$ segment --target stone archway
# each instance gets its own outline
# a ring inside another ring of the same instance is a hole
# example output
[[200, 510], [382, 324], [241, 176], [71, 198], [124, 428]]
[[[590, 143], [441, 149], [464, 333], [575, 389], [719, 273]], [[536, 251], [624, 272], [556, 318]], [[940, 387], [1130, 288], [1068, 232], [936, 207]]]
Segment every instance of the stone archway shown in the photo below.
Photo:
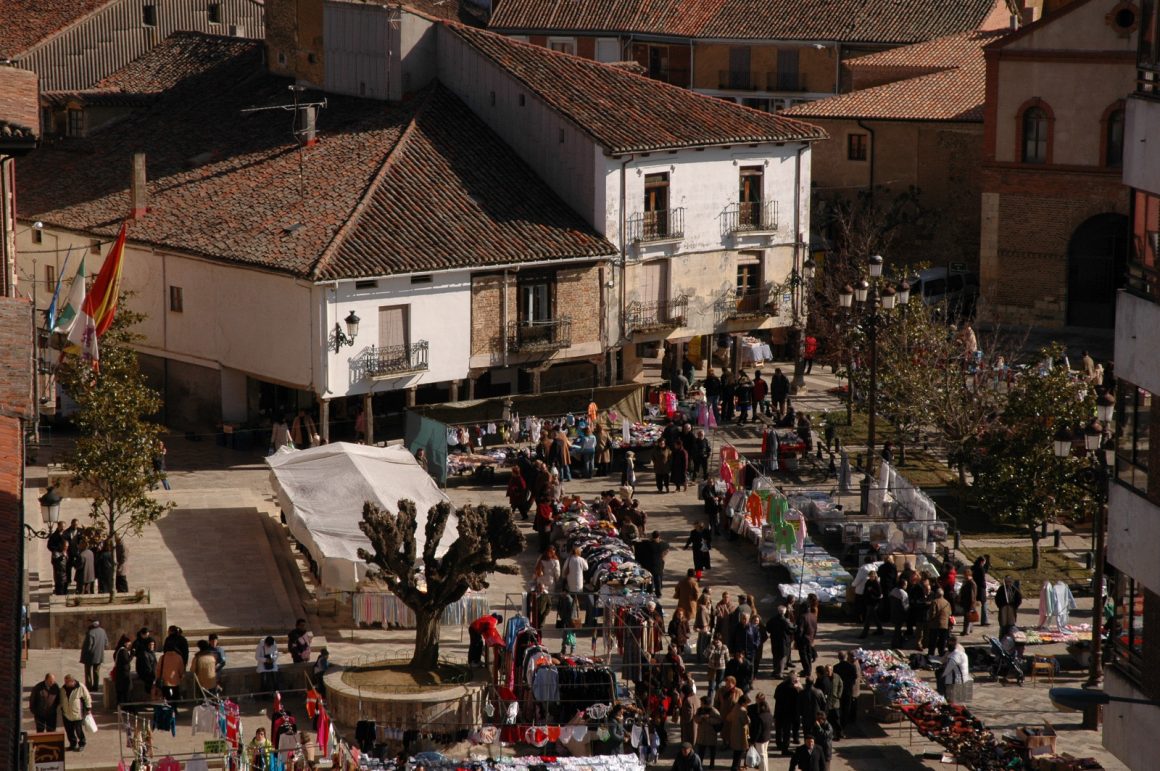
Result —
[[1075, 229], [1069, 241], [1067, 253], [1068, 281], [1067, 325], [1072, 326], [1102, 328], [1114, 327], [1116, 290], [1122, 285], [1126, 267], [1130, 230], [1128, 216], [1115, 213], [1103, 213], [1087, 219]]

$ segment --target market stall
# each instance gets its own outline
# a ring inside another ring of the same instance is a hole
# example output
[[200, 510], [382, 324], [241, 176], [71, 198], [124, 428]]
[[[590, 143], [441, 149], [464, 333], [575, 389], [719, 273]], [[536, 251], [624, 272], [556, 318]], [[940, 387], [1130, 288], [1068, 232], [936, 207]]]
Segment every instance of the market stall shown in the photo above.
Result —
[[[372, 547], [360, 528], [364, 503], [370, 502], [385, 510], [395, 511], [399, 500], [408, 499], [415, 502], [419, 520], [416, 538], [418, 553], [422, 553], [425, 537], [426, 513], [433, 505], [449, 501], [408, 450], [402, 446], [382, 447], [344, 443], [335, 443], [303, 450], [281, 451], [265, 459], [271, 470], [271, 483], [292, 534], [307, 550], [316, 567], [323, 590], [329, 592], [351, 592], [366, 575], [367, 563], [358, 556], [358, 550]], [[452, 513], [437, 552], [440, 556], [457, 537], [457, 518]]]

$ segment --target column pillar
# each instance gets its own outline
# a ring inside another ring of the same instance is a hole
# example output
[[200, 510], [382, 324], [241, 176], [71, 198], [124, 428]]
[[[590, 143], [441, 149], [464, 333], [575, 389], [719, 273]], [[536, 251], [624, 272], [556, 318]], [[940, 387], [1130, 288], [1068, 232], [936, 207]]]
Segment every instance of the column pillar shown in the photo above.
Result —
[[415, 406], [417, 389], [414, 387], [410, 387], [405, 390], [405, 405], [407, 408], [411, 408]]
[[374, 445], [374, 426], [373, 403], [372, 394], [369, 392], [363, 395], [363, 407], [366, 433], [365, 440], [368, 445]]
[[712, 335], [701, 335], [701, 350], [704, 363], [704, 372], [706, 378], [712, 366], [712, 355], [714, 339]]
[[454, 402], [459, 401], [459, 380], [454, 380], [450, 382], [449, 389], [449, 401]]
[[329, 426], [329, 399], [319, 399], [319, 429], [322, 443], [327, 445], [330, 441]]
[[476, 378], [469, 375], [467, 379], [467, 400], [472, 400], [476, 399], [475, 394]]
[[730, 334], [731, 343], [730, 358], [730, 367], [733, 373], [737, 373], [740, 368], [741, 361], [740, 350], [741, 335], [737, 334]]
[[531, 392], [536, 395], [540, 395], [541, 377], [541, 372], [539, 368], [530, 369], [531, 381]]

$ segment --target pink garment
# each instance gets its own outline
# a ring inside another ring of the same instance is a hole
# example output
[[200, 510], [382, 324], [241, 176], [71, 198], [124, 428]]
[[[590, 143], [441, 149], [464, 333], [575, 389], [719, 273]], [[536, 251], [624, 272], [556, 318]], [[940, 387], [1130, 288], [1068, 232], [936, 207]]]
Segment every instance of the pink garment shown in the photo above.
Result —
[[155, 771], [181, 771], [181, 764], [176, 759], [171, 756], [167, 756], [156, 763], [155, 767]]

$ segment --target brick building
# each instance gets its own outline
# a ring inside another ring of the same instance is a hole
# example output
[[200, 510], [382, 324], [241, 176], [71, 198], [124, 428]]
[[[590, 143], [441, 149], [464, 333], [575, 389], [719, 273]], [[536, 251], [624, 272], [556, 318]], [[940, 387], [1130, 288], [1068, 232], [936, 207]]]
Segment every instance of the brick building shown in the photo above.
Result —
[[1115, 0], [1079, 0], [987, 46], [980, 242], [981, 316], [996, 321], [1047, 326], [1112, 327], [1116, 290], [1122, 283], [1128, 247], [1129, 194], [1119, 180], [1124, 152], [1124, 99], [1133, 87], [1138, 18], [1137, 6]]
[[33, 387], [32, 312], [28, 303], [16, 298], [14, 243], [15, 213], [9, 208], [16, 199], [13, 159], [37, 147], [36, 116], [37, 76], [0, 64], [0, 255], [3, 259], [0, 275], [0, 566], [0, 617], [7, 620], [0, 627], [0, 767], [18, 769], [22, 703], [21, 629], [19, 623], [23, 601], [24, 521], [24, 440], [26, 424], [33, 419]]
[[1151, 743], [1144, 738], [1160, 735], [1160, 674], [1154, 664], [1160, 652], [1160, 562], [1155, 558], [1160, 544], [1160, 411], [1154, 401], [1160, 390], [1160, 349], [1157, 345], [1157, 331], [1160, 327], [1160, 155], [1153, 149], [1160, 138], [1160, 24], [1156, 0], [1144, 0], [1139, 5], [1140, 40], [1136, 65], [1139, 83], [1127, 100], [1123, 182], [1130, 188], [1132, 217], [1127, 286], [1117, 297], [1115, 335], [1115, 371], [1118, 378], [1116, 469], [1109, 493], [1107, 556], [1115, 615], [1110, 636], [1112, 653], [1105, 669], [1105, 688], [1111, 695], [1153, 701], [1152, 705], [1114, 702], [1104, 708], [1104, 745], [1130, 768], [1149, 768], [1155, 761]]
[[848, 92], [794, 107], [784, 113], [824, 127], [830, 138], [816, 145], [813, 154], [813, 193], [816, 198], [852, 197], [857, 192], [881, 187], [895, 195], [919, 187], [922, 203], [940, 223], [927, 238], [901, 232], [895, 242], [897, 260], [943, 264], [962, 263], [975, 271], [978, 259], [980, 168], [982, 152], [985, 91], [984, 47], [1008, 33], [1004, 30], [967, 32], [852, 59], [843, 63], [843, 79], [848, 85]]
[[855, 56], [970, 31], [1007, 28], [1020, 7], [1010, 0], [807, 0], [662, 0], [646, 3], [611, 3], [600, 0], [575, 0], [564, 4], [550, 0], [502, 0], [489, 22], [490, 29], [534, 44], [604, 62], [636, 61], [652, 78], [767, 111], [775, 111], [840, 92], [840, 63]]

